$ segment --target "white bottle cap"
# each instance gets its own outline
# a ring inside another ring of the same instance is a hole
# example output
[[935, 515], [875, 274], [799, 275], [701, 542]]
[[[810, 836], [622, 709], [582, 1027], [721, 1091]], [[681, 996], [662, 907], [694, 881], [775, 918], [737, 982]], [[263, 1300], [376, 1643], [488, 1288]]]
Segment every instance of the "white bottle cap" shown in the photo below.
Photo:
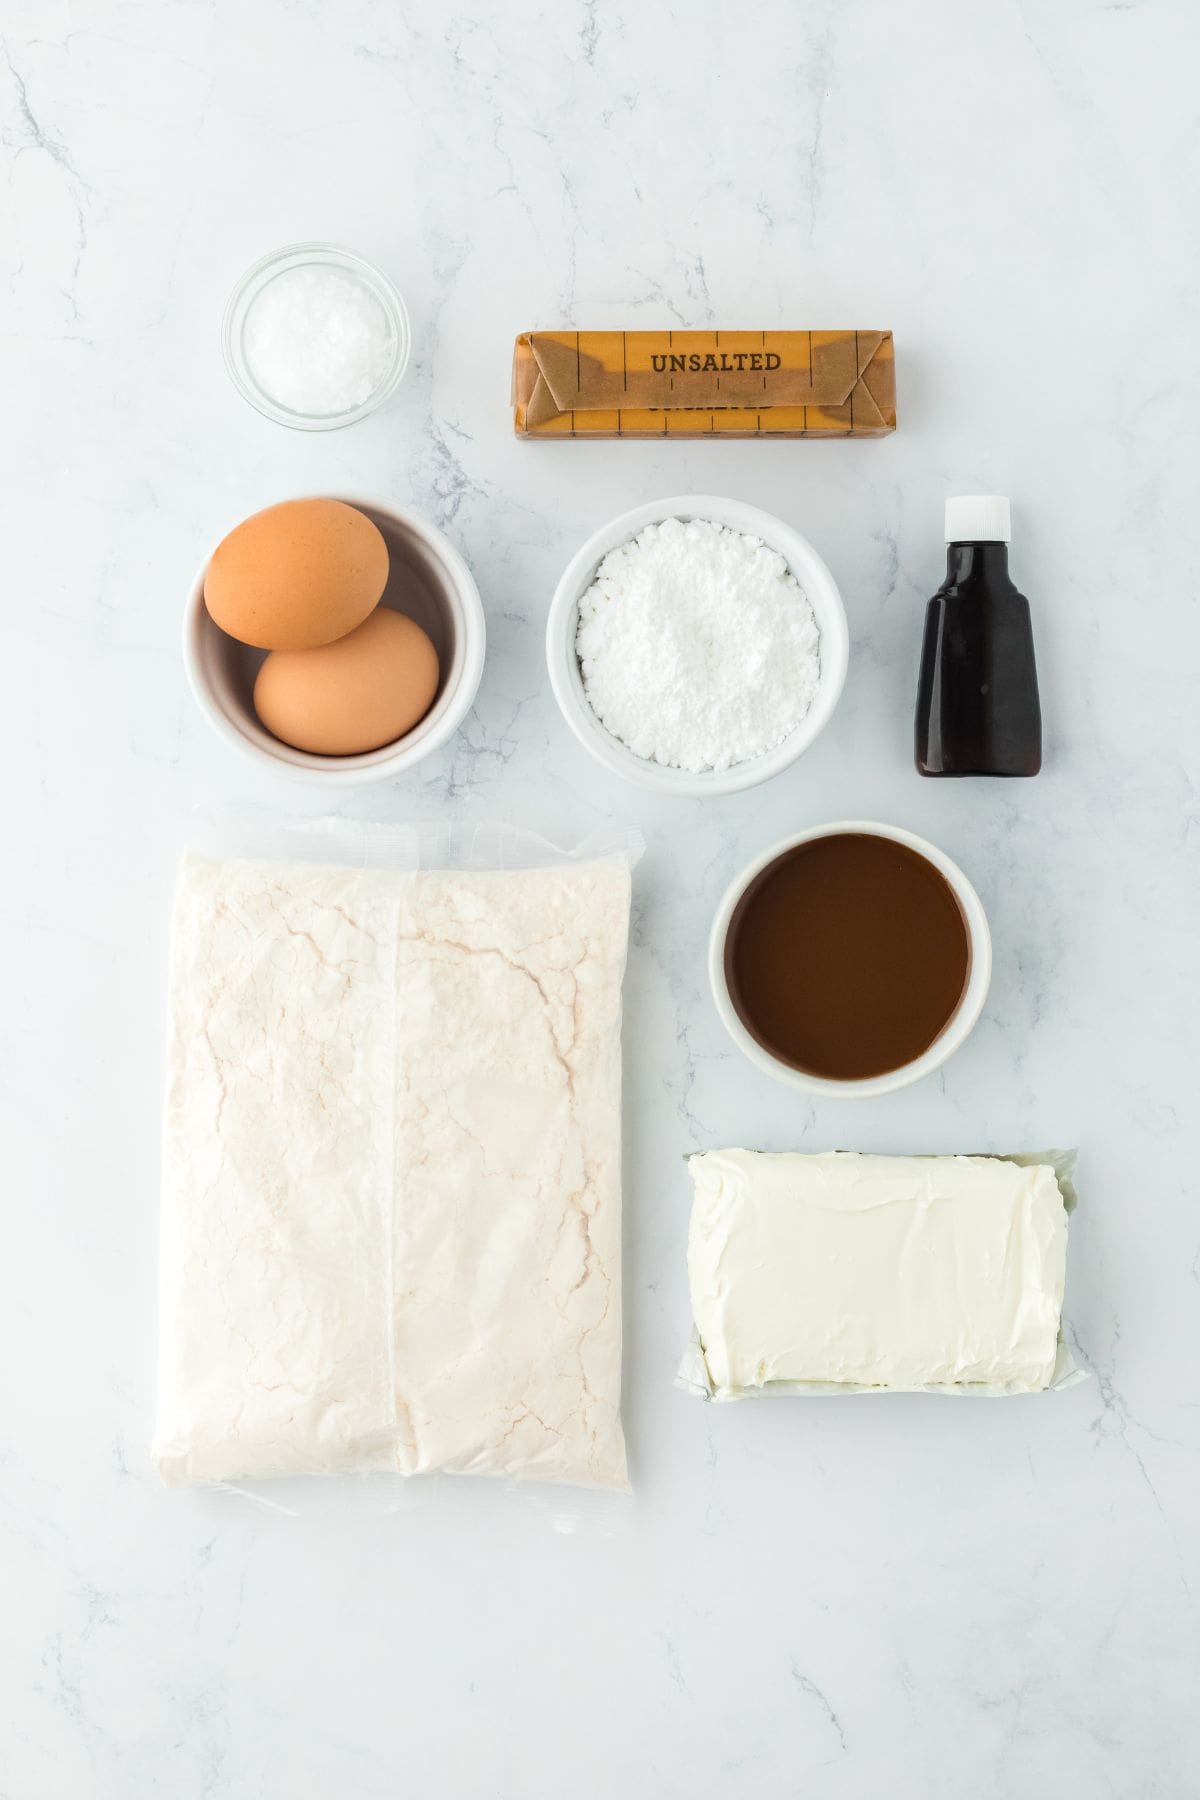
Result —
[[947, 499], [945, 509], [945, 540], [947, 544], [987, 542], [1009, 543], [1011, 539], [1010, 503], [1008, 497], [997, 495], [973, 495]]

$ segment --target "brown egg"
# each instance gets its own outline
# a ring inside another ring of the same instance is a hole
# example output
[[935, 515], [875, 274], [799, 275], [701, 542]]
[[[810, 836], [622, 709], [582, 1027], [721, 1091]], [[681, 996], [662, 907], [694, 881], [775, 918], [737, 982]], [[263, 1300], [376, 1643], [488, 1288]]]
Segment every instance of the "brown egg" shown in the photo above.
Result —
[[310, 649], [273, 651], [262, 664], [254, 688], [254, 706], [263, 725], [278, 738], [296, 748], [323, 755], [351, 755], [382, 747], [405, 735], [424, 717], [433, 701], [439, 678], [438, 656], [431, 639], [414, 620], [381, 605], [362, 624], [331, 645]]
[[386, 542], [375, 524], [355, 508], [334, 500], [295, 500], [269, 507], [241, 523], [219, 544], [210, 561], [203, 592], [207, 609], [219, 628], [245, 644], [268, 649], [304, 649], [330, 643], [356, 628], [378, 604], [388, 578], [389, 562]]

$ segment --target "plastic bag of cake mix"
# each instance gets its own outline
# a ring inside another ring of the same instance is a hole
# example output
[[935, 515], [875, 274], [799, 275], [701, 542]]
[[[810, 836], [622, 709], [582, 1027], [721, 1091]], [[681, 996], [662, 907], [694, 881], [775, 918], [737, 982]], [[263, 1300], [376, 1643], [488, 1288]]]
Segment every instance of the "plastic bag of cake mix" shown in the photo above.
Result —
[[621, 1002], [637, 836], [611, 833], [565, 853], [525, 833], [501, 828], [320, 823], [266, 830], [222, 822], [181, 861], [172, 925], [161, 1235], [159, 1405], [152, 1457], [169, 1485], [368, 1471], [471, 1474], [625, 1489], [628, 1481], [621, 1418]]

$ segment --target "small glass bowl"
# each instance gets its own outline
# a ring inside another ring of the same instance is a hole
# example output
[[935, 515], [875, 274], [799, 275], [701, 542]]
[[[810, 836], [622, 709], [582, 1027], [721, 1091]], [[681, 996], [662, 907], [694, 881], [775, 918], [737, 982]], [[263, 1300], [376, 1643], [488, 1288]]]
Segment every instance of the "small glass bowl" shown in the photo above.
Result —
[[[332, 430], [352, 423], [375, 411], [395, 390], [407, 368], [411, 347], [411, 332], [407, 310], [398, 289], [380, 269], [348, 249], [328, 243], [314, 242], [289, 245], [268, 255], [251, 267], [237, 284], [227, 304], [222, 327], [223, 352], [227, 371], [241, 395], [260, 413], [278, 423], [301, 430]], [[319, 265], [334, 267], [368, 288], [383, 310], [391, 330], [391, 359], [385, 374], [371, 394], [354, 408], [334, 414], [308, 414], [284, 406], [258, 382], [246, 354], [244, 339], [248, 315], [256, 298], [271, 281], [288, 270]]]

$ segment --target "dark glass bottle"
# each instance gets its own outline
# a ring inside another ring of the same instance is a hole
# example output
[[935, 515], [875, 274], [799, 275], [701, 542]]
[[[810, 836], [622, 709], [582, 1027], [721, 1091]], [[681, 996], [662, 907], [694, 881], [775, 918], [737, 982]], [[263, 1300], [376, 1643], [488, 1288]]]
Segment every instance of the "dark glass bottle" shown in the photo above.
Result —
[[918, 771], [925, 776], [1034, 776], [1041, 768], [1041, 717], [1029, 603], [1008, 577], [1008, 502], [997, 495], [954, 499], [947, 503], [947, 572], [944, 584], [928, 603], [916, 709], [915, 754]]

